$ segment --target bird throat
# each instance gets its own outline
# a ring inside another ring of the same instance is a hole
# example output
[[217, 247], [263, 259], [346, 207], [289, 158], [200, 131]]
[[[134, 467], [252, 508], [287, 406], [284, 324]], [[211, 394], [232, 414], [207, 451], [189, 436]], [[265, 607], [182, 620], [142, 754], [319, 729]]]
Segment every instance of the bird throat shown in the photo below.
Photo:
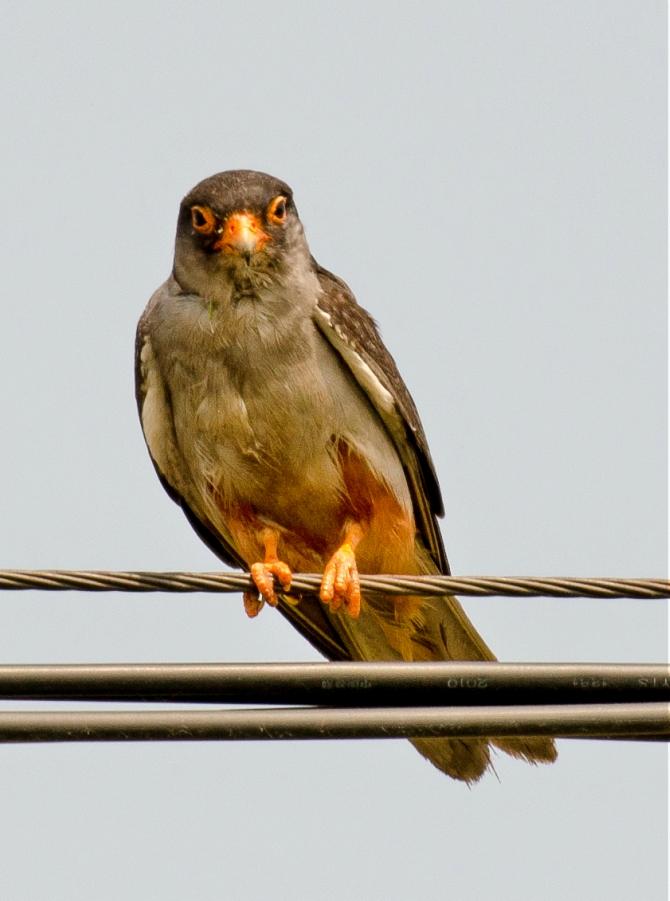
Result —
[[270, 273], [265, 271], [262, 264], [244, 263], [238, 261], [238, 265], [228, 271], [231, 287], [230, 299], [233, 305], [237, 305], [246, 301], [257, 301], [261, 299], [261, 293], [272, 286], [272, 279]]
[[229, 293], [225, 299], [210, 294], [206, 301], [207, 305], [207, 311], [210, 322], [215, 319], [220, 308], [221, 302], [225, 305], [229, 304], [233, 307], [237, 307], [246, 302], [255, 302], [260, 300], [259, 290], [260, 286], [255, 284], [249, 274], [245, 273], [235, 273], [234, 277], [230, 280]]
[[237, 275], [234, 281], [231, 299], [233, 304], [238, 304], [243, 301], [248, 300], [259, 300], [258, 290], [247, 273]]

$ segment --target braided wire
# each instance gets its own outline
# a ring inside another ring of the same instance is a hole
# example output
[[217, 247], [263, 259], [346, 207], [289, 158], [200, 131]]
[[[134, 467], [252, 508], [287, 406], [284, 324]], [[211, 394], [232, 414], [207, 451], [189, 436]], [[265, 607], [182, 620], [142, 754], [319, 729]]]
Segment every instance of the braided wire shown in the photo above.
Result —
[[[670, 581], [661, 579], [538, 578], [378, 575], [362, 575], [361, 586], [364, 591], [396, 595], [438, 596], [452, 594], [468, 596], [573, 597], [657, 599], [670, 598]], [[90, 591], [95, 592], [167, 592], [184, 593], [195, 592], [218, 593], [242, 592], [254, 588], [250, 575], [221, 572], [169, 572], [70, 570], [0, 570], [0, 590]], [[317, 574], [294, 574], [290, 593], [314, 594], [318, 592], [322, 576]]]

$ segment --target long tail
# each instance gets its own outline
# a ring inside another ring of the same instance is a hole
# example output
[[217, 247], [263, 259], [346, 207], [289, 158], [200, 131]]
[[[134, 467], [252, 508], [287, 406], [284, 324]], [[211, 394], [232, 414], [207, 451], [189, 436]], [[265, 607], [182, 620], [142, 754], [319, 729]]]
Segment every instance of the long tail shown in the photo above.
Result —
[[[363, 660], [379, 660], [400, 659], [420, 661], [437, 660], [496, 660], [495, 656], [470, 621], [459, 602], [454, 597], [426, 598], [411, 597], [394, 599], [387, 597], [368, 597], [359, 620], [354, 622], [343, 616], [333, 617], [332, 622], [354, 657]], [[478, 780], [491, 765], [491, 744], [511, 755], [533, 763], [554, 761], [558, 755], [552, 739], [539, 737], [520, 737], [503, 739], [453, 739], [431, 738], [411, 740], [414, 747], [440, 770], [457, 779], [472, 782]]]

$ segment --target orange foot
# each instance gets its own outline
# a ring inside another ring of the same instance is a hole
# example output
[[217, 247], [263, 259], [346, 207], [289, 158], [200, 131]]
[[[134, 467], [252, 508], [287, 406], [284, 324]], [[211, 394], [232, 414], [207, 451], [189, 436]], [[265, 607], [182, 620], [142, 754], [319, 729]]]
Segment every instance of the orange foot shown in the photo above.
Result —
[[330, 605], [331, 611], [335, 612], [343, 606], [345, 611], [353, 618], [360, 616], [361, 600], [360, 584], [352, 538], [360, 538], [359, 534], [347, 535], [351, 539], [344, 542], [333, 555], [326, 566], [323, 577], [320, 592], [320, 597], [323, 602]]
[[263, 563], [254, 563], [251, 567], [251, 576], [258, 592], [246, 591], [243, 596], [245, 611], [249, 617], [256, 617], [260, 612], [266, 600], [270, 606], [276, 607], [278, 603], [274, 580], [275, 576], [284, 591], [289, 591], [292, 579], [292, 572], [288, 565], [277, 558], [277, 546], [278, 538], [277, 533], [269, 529], [264, 529], [261, 536], [265, 551], [265, 559]]

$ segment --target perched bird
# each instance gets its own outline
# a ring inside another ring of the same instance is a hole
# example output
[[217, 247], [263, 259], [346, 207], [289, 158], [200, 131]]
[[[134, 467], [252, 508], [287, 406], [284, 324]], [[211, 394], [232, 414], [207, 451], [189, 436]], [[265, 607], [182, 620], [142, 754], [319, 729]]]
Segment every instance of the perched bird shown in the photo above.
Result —
[[[138, 324], [136, 348], [137, 401], [146, 444], [162, 484], [206, 544], [226, 563], [250, 570], [256, 589], [243, 597], [247, 615], [256, 616], [265, 602], [277, 608], [322, 654], [333, 660], [495, 660], [455, 598], [361, 596], [358, 573], [449, 574], [449, 569], [436, 517], [443, 515], [441, 495], [425, 435], [412, 399], [373, 321], [341, 279], [321, 267], [311, 255], [289, 185], [264, 173], [239, 169], [214, 175], [195, 186], [180, 204], [173, 272], [151, 298]], [[476, 781], [491, 763], [489, 741], [429, 738], [412, 741], [419, 751], [451, 777]], [[490, 743], [527, 761], [553, 761], [557, 755], [552, 740], [542, 738], [494, 739]], [[291, 572], [324, 571], [319, 598], [290, 595]]]

